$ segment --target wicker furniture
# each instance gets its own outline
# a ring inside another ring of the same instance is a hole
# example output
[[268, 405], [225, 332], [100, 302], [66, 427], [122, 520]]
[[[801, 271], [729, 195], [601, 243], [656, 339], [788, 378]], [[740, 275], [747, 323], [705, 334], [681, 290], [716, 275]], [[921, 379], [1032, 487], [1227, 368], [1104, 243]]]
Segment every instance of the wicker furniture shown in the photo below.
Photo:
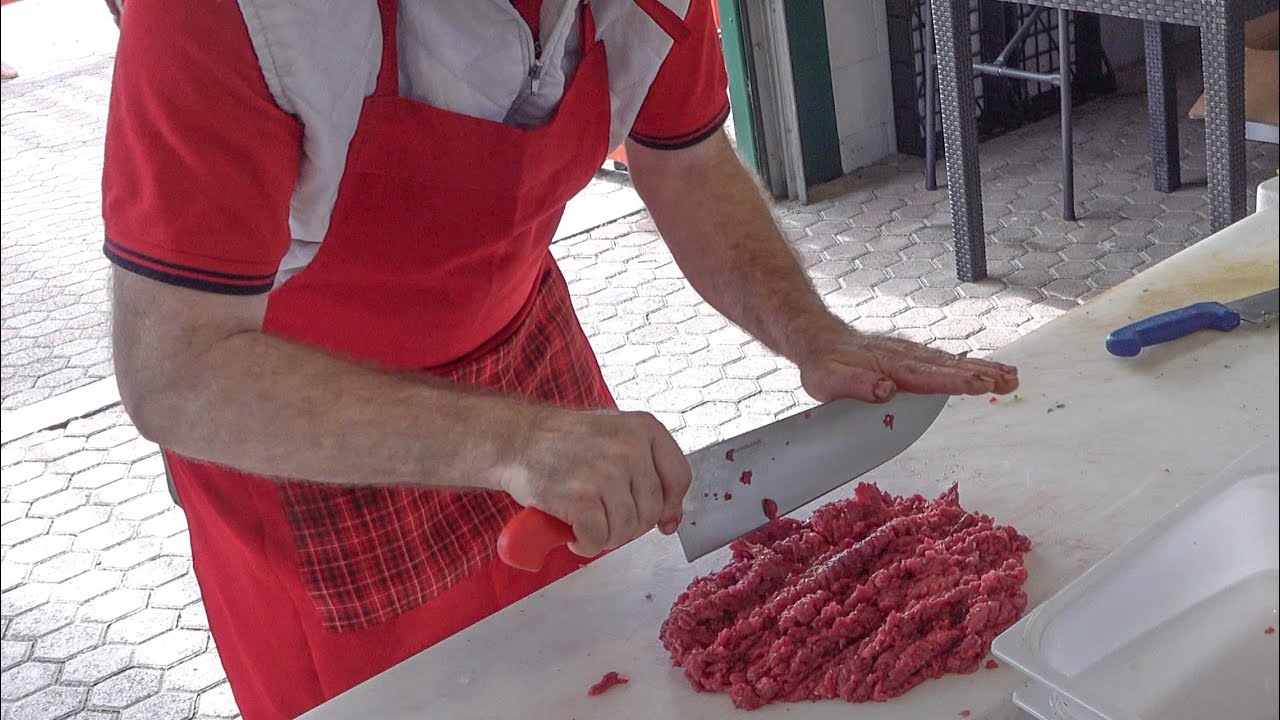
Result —
[[[1170, 25], [1188, 25], [1200, 28], [1207, 109], [1206, 140], [1211, 226], [1216, 231], [1243, 217], [1246, 209], [1243, 69], [1244, 65], [1244, 22], [1277, 7], [1277, 0], [1018, 0], [1026, 4], [1066, 11], [1082, 11], [1137, 19], [1144, 22], [1153, 162], [1153, 187], [1169, 193], [1180, 185], [1176, 92], [1171, 68]], [[969, 0], [930, 0], [938, 54], [938, 78], [958, 278], [974, 282], [987, 276], [973, 82], [975, 67], [971, 56]]]

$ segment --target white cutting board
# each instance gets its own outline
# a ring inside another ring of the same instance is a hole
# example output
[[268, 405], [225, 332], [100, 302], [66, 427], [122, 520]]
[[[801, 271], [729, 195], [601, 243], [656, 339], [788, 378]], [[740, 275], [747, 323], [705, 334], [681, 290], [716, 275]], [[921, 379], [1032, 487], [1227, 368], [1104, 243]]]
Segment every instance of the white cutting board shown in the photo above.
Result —
[[[954, 399], [930, 431], [899, 458], [864, 477], [893, 492], [933, 494], [958, 481], [963, 505], [1014, 525], [1033, 540], [1026, 588], [1035, 606], [1196, 489], [1249, 447], [1278, 440], [1277, 327], [1204, 333], [1123, 359], [1106, 354], [1103, 342], [1108, 331], [1150, 314], [1202, 300], [1230, 300], [1280, 285], [1277, 238], [1280, 216], [1271, 211], [1251, 216], [1002, 349], [995, 358], [1020, 366], [1022, 401], [989, 404], [986, 398]], [[422, 653], [304, 716], [309, 720], [452, 718], [647, 719], [747, 717], [723, 696], [694, 693], [657, 641], [658, 628], [673, 600], [692, 578], [721, 566], [727, 557], [725, 549], [686, 566], [676, 539], [652, 534]], [[840, 701], [767, 706], [749, 717], [860, 720], [951, 718], [968, 709], [970, 718], [1026, 718], [1008, 699], [1021, 682], [1016, 671], [1004, 667], [929, 682], [888, 703], [852, 707]], [[590, 699], [586, 689], [611, 669], [631, 678], [631, 683]], [[853, 491], [848, 486], [822, 499], [826, 503]]]

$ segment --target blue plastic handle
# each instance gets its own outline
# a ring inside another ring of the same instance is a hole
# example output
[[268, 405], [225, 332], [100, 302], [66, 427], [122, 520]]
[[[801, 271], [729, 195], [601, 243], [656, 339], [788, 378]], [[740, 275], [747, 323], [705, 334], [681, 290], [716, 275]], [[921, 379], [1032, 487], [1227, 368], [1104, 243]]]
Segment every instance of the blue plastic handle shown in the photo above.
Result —
[[1139, 354], [1142, 348], [1178, 339], [1204, 329], [1215, 329], [1221, 331], [1229, 331], [1238, 327], [1241, 321], [1239, 314], [1221, 303], [1213, 302], [1201, 302], [1153, 316], [1113, 331], [1106, 339], [1106, 349], [1113, 355], [1124, 357], [1133, 357]]

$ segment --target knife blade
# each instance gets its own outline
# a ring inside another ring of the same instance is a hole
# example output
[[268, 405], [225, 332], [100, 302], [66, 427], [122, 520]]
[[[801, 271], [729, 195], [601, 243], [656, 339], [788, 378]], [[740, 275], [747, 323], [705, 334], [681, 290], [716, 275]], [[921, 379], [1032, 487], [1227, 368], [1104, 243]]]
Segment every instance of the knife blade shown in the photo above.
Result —
[[686, 559], [690, 562], [729, 543], [767, 523], [764, 505], [768, 500], [777, 515], [786, 514], [843, 485], [894, 458], [918, 439], [940, 414], [949, 396], [901, 394], [888, 404], [871, 404], [850, 400], [832, 401], [686, 455], [695, 477], [684, 501], [682, 521], [677, 531]]
[[1202, 302], [1155, 315], [1115, 330], [1106, 337], [1106, 348], [1111, 354], [1122, 357], [1135, 357], [1142, 348], [1178, 339], [1203, 329], [1214, 329], [1225, 332], [1235, 329], [1243, 321], [1256, 325], [1261, 325], [1274, 321], [1280, 313], [1280, 287], [1226, 303]]
[[[764, 501], [772, 501], [778, 514], [788, 513], [892, 459], [916, 441], [939, 415], [949, 395], [924, 396], [903, 394], [886, 404], [871, 404], [850, 400], [831, 401], [685, 455], [694, 474], [683, 504], [683, 519], [677, 531], [687, 561], [694, 560], [767, 523]], [[498, 556], [510, 566], [532, 571], [540, 569], [547, 553], [555, 547], [574, 541], [572, 530], [566, 523], [536, 508], [524, 508], [502, 529], [497, 542]]]

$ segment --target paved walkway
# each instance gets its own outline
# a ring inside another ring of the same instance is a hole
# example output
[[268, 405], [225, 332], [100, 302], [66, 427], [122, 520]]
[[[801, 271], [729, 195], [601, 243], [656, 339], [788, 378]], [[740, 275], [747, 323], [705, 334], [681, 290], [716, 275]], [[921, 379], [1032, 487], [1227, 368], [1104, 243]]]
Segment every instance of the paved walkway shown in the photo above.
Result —
[[[997, 348], [1207, 235], [1202, 127], [1184, 123], [1187, 188], [1169, 196], [1150, 191], [1143, 96], [1138, 91], [1088, 105], [1078, 112], [1077, 181], [1082, 219], [1069, 223], [1059, 220], [1056, 123], [1047, 121], [982, 146], [992, 279], [973, 285], [954, 279], [945, 193], [923, 191], [918, 160], [898, 157], [814, 192], [813, 206], [780, 208], [781, 222], [817, 286], [836, 310], [862, 330], [895, 333], [951, 350], [984, 353]], [[0, 451], [2, 648], [0, 686], [3, 720], [182, 720], [238, 717], [211, 641], [190, 566], [190, 551], [182, 513], [170, 505], [156, 448], [136, 434], [118, 407], [4, 444]], [[107, 375], [106, 326], [95, 185], [110, 52], [69, 31], [58, 39], [76, 61], [25, 62], [48, 37], [17, 29], [29, 8], [68, 9], [66, 0], [28, 0], [4, 9], [5, 56], [24, 76], [3, 89], [4, 409], [9, 409]], [[702, 303], [682, 278], [644, 213], [561, 239], [552, 248], [567, 274], [581, 318], [622, 406], [656, 412], [688, 450], [808, 405], [794, 368], [770, 355]], [[1252, 182], [1271, 176], [1278, 162], [1275, 147], [1249, 145]], [[592, 192], [623, 202], [617, 190], [597, 186]]]

